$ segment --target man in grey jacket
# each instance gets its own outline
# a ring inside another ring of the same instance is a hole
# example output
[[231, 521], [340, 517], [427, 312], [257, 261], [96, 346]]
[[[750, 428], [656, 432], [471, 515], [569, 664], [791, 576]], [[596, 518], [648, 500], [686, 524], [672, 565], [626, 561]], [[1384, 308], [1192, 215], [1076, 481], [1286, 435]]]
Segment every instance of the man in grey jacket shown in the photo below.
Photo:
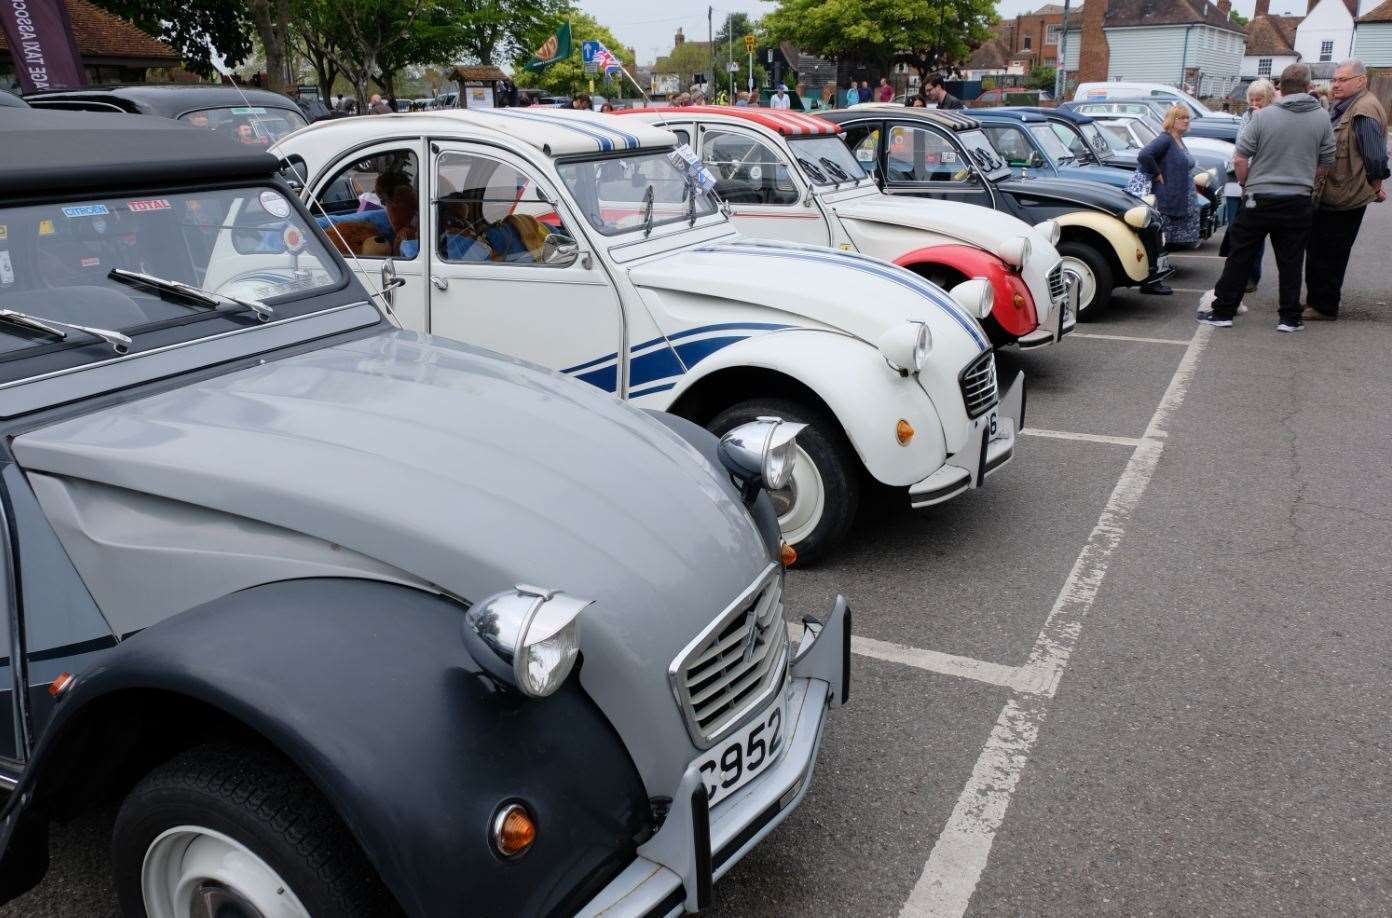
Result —
[[1233, 166], [1244, 196], [1235, 222], [1226, 230], [1231, 239], [1223, 272], [1213, 291], [1202, 298], [1197, 321], [1217, 327], [1230, 327], [1246, 287], [1253, 261], [1260, 256], [1261, 243], [1270, 235], [1279, 273], [1279, 332], [1294, 332], [1303, 329], [1301, 296], [1303, 259], [1313, 215], [1312, 194], [1317, 176], [1323, 175], [1334, 162], [1335, 142], [1327, 113], [1310, 93], [1310, 70], [1306, 64], [1291, 64], [1281, 73], [1281, 100], [1259, 112], [1239, 137]]

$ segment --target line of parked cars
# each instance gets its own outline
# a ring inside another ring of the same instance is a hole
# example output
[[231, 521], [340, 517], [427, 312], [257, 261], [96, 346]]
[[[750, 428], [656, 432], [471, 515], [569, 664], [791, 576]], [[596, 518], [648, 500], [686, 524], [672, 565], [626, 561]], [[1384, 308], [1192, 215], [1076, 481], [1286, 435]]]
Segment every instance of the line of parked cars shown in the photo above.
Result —
[[[0, 220], [0, 787], [0, 901], [20, 895], [44, 876], [49, 823], [117, 802], [111, 870], [126, 915], [432, 915], [468, 907], [482, 914], [674, 915], [706, 906], [714, 882], [774, 829], [806, 795], [828, 712], [849, 700], [851, 611], [839, 596], [827, 610], [785, 609], [784, 570], [829, 555], [847, 534], [866, 488], [891, 488], [916, 508], [971, 494], [1013, 459], [1025, 417], [1025, 378], [997, 378], [999, 347], [1054, 347], [1117, 286], [1153, 284], [1168, 272], [1158, 221], [1148, 205], [1091, 174], [1017, 174], [988, 129], [1036, 121], [872, 106], [814, 116], [732, 108], [647, 109], [618, 117], [562, 109], [446, 110], [296, 124], [293, 103], [235, 90], [125, 87], [32, 96], [34, 110], [4, 109]], [[1068, 135], [1102, 161], [1101, 130]]]

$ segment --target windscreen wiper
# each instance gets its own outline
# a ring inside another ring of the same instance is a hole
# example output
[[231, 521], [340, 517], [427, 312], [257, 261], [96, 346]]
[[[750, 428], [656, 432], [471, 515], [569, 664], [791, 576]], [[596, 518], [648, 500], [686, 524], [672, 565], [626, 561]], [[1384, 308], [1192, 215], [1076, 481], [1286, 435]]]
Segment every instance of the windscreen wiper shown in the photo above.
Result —
[[797, 157], [797, 161], [814, 181], [824, 183], [828, 180], [821, 170], [809, 160], [804, 157]]
[[233, 306], [253, 311], [260, 321], [268, 321], [274, 314], [273, 308], [257, 300], [244, 299], [208, 291], [188, 284], [143, 273], [113, 267], [108, 274], [110, 279], [132, 286], [145, 287], [161, 292], [179, 296], [192, 303], [214, 309], [224, 306]]
[[826, 169], [830, 173], [838, 177], [842, 181], [852, 181], [851, 176], [836, 163], [828, 157], [822, 155], [818, 160]]
[[132, 342], [131, 338], [117, 331], [63, 322], [51, 319], [42, 319], [29, 314], [7, 308], [0, 308], [0, 320], [54, 336], [61, 340], [67, 340], [69, 330], [79, 332], [101, 339], [113, 348], [114, 352], [121, 355], [128, 353]]

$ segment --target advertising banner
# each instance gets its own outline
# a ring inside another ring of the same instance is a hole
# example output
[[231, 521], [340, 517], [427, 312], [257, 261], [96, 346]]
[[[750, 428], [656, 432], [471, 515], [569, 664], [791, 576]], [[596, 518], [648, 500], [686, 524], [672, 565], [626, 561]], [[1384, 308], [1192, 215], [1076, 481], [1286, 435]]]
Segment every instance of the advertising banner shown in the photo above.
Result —
[[16, 73], [23, 92], [84, 86], [87, 82], [65, 3], [61, 0], [0, 0], [0, 23], [3, 27]]

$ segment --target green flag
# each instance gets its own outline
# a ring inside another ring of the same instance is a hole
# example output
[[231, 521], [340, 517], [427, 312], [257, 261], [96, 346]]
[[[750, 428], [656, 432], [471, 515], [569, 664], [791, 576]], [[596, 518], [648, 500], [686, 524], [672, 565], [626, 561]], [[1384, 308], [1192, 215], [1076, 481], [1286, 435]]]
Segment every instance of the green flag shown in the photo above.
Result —
[[572, 51], [571, 30], [570, 22], [568, 21], [561, 25], [554, 36], [548, 38], [527, 63], [524, 69], [536, 72], [542, 71], [549, 66], [570, 57]]

